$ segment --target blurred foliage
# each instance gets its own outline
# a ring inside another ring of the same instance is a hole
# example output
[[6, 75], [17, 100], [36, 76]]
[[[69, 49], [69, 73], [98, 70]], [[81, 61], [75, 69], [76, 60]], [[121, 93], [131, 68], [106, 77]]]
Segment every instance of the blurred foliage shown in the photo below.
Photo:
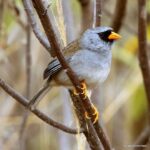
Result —
[[9, 32], [13, 26], [15, 22], [16, 23], [17, 22], [13, 19], [13, 15], [11, 10], [9, 8], [6, 12], [5, 10], [4, 21], [4, 25], [5, 31]]
[[145, 115], [147, 111], [147, 103], [145, 94], [145, 90], [143, 86], [144, 85], [140, 85], [133, 95], [131, 97], [131, 101], [130, 99], [129, 104], [130, 102], [129, 107], [130, 105], [129, 109], [129, 113], [130, 111], [129, 117], [131, 117], [130, 120], [134, 121], [135, 118], [135, 120], [141, 118], [141, 115], [142, 117], [144, 113]]

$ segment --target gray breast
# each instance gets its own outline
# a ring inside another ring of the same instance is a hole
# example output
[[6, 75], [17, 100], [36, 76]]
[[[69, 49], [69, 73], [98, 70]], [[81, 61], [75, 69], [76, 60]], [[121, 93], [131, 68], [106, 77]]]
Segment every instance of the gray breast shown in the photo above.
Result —
[[87, 83], [90, 87], [91, 84], [93, 86], [100, 82], [102, 82], [106, 79], [108, 75], [110, 70], [111, 60], [111, 53], [109, 53], [109, 55], [105, 57], [95, 52], [94, 52], [87, 50], [80, 50], [71, 58], [70, 62], [69, 62], [72, 68], [80, 78], [81, 79], [85, 79]]

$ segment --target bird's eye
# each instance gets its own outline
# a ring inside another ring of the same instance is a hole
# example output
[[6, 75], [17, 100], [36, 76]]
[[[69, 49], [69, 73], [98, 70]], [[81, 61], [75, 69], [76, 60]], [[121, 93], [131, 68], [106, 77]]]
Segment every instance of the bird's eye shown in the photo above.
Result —
[[109, 30], [99, 33], [98, 34], [100, 38], [101, 39], [106, 42], [112, 42], [113, 40], [108, 39], [109, 35], [111, 34], [112, 30]]

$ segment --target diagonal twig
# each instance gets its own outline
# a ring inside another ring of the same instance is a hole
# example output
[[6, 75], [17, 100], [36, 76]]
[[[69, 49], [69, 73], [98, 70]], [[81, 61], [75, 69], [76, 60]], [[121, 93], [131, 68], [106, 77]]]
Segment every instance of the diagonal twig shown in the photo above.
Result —
[[[78, 134], [79, 132], [78, 130], [74, 129], [72, 129], [53, 120], [39, 110], [38, 109], [29, 110], [32, 112], [39, 118], [45, 122], [46, 123], [65, 132], [72, 134]], [[28, 100], [24, 97], [18, 93], [11, 87], [0, 78], [0, 85], [2, 89], [6, 92], [12, 97], [25, 107], [28, 109], [29, 109], [28, 106]], [[81, 128], [80, 133], [84, 131]]]
[[49, 43], [47, 39], [47, 37], [45, 37], [41, 31], [40, 27], [39, 27], [35, 17], [34, 14], [33, 7], [32, 9], [32, 4], [30, 0], [24, 0], [22, 1], [28, 17], [30, 23], [32, 27], [34, 33], [37, 38], [40, 42], [45, 48], [49, 53], [51, 53], [52, 56], [54, 56], [54, 55], [53, 51], [52, 51]]
[[[85, 114], [85, 110], [84, 110], [82, 105], [83, 105], [79, 97], [74, 95], [70, 89], [69, 91], [70, 95], [72, 99], [72, 101], [75, 107], [75, 111], [77, 116], [79, 120], [80, 125], [81, 126], [79, 127], [84, 129], [84, 133], [87, 140], [88, 141], [91, 148], [92, 149], [100, 149], [98, 148], [102, 149], [102, 148], [101, 144], [99, 140], [97, 140], [98, 139], [97, 135], [96, 131], [95, 131], [93, 126], [90, 120], [86, 120], [84, 114]], [[96, 137], [97, 137], [96, 140], [95, 138]], [[88, 125], [88, 129], [87, 127]]]

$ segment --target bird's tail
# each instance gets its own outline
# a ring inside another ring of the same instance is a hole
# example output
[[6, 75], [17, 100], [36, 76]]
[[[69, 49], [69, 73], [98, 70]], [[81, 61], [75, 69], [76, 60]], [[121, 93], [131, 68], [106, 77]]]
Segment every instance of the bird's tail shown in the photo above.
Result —
[[42, 101], [42, 99], [46, 94], [50, 89], [51, 91], [52, 86], [48, 85], [50, 84], [46, 82], [44, 85], [35, 95], [30, 101], [28, 105], [28, 106], [30, 109], [34, 109], [36, 106], [40, 101], [41, 99]]

